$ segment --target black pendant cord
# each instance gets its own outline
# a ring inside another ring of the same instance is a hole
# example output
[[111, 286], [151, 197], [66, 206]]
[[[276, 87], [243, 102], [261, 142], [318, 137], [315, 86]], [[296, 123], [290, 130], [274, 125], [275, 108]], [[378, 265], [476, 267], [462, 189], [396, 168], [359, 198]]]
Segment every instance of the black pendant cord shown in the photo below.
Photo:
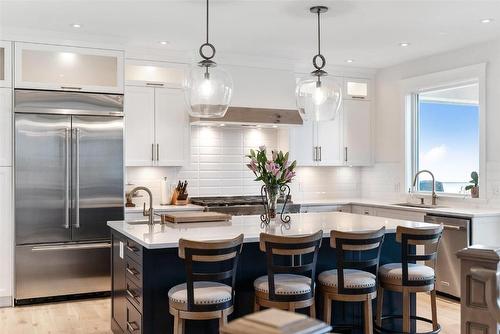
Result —
[[[200, 55], [203, 59], [199, 64], [204, 67], [212, 67], [216, 65], [215, 61], [210, 60], [214, 57], [216, 52], [215, 48], [209, 41], [209, 0], [206, 0], [206, 39], [205, 43], [202, 44], [199, 49], [199, 53]], [[208, 55], [204, 53], [204, 48], [206, 47], [210, 49], [210, 50]]]
[[209, 44], [209, 0], [206, 0], [206, 44]]
[[317, 21], [318, 39], [318, 55], [321, 55], [321, 36], [320, 19], [320, 12], [318, 9], [317, 16]]
[[328, 8], [320, 6], [316, 6], [311, 8], [310, 10], [317, 15], [317, 40], [318, 52], [313, 58], [313, 65], [315, 69], [312, 74], [318, 77], [318, 78], [328, 74], [322, 69], [326, 66], [326, 61], [325, 57], [321, 53], [321, 22], [320, 17], [322, 13], [327, 12]]

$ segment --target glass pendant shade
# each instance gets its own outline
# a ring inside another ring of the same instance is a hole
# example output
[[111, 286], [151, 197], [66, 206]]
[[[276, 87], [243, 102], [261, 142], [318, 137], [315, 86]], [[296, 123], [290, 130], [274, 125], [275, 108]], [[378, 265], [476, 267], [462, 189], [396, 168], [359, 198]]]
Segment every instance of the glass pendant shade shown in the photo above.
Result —
[[229, 106], [231, 99], [233, 87], [232, 79], [228, 72], [219, 66], [214, 66], [206, 67], [198, 63], [191, 67], [185, 82], [184, 87], [186, 101], [189, 107], [189, 114], [194, 117], [205, 118], [219, 118], [224, 116]]
[[300, 80], [297, 85], [296, 92], [297, 105], [302, 118], [305, 120], [324, 121], [333, 120], [337, 115], [341, 106], [342, 100], [342, 90], [340, 84], [333, 78], [326, 75], [319, 77], [311, 74], [311, 75]]

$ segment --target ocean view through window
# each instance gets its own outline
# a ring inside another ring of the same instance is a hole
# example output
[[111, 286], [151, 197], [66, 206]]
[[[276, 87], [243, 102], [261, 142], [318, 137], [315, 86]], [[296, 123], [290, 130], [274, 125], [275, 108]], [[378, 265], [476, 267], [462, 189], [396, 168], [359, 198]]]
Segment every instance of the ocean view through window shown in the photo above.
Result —
[[[436, 180], [436, 191], [441, 193], [458, 194], [467, 194], [466, 187], [470, 184], [472, 171], [479, 173], [480, 150], [479, 135], [479, 88], [478, 83], [470, 83], [470, 84], [423, 92], [417, 95], [414, 122], [415, 131], [414, 164], [415, 172], [426, 168], [434, 173]], [[431, 180], [423, 174], [417, 183], [417, 191], [430, 191], [432, 187]]]

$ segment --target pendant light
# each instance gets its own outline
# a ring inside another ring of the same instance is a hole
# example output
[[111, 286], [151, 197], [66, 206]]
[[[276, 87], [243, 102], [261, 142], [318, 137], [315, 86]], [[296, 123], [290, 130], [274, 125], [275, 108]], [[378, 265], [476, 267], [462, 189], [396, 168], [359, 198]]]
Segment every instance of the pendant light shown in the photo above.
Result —
[[206, 42], [199, 47], [199, 54], [204, 59], [191, 66], [184, 85], [185, 98], [189, 108], [189, 114], [194, 117], [205, 118], [219, 118], [224, 116], [229, 106], [231, 99], [233, 87], [232, 77], [212, 60], [216, 52], [215, 48], [209, 41], [209, 0], [206, 0]]
[[315, 6], [310, 8], [310, 12], [317, 15], [318, 52], [313, 58], [313, 65], [315, 69], [310, 75], [300, 80], [297, 85], [296, 90], [296, 98], [299, 111], [304, 120], [326, 121], [335, 119], [341, 105], [342, 99], [342, 94], [341, 85], [324, 70], [326, 63], [326, 59], [321, 53], [321, 37], [320, 14], [328, 11], [328, 7], [322, 6]]

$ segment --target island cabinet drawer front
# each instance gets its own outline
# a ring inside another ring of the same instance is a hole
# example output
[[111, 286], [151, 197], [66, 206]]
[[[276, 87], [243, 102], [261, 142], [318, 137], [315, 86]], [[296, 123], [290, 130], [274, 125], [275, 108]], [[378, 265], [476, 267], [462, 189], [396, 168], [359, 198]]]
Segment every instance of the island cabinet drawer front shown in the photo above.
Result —
[[127, 285], [126, 292], [127, 300], [133, 304], [137, 309], [142, 310], [143, 297], [142, 294], [142, 288], [137, 286], [137, 285], [132, 282], [128, 280], [127, 279], [126, 287]]
[[142, 333], [142, 316], [140, 312], [129, 302], [127, 302], [127, 311], [126, 326], [125, 333], [129, 333], [138, 334]]
[[134, 283], [139, 286], [142, 286], [142, 282], [143, 276], [142, 271], [142, 267], [129, 257], [127, 257], [126, 260], [126, 277], [128, 281], [132, 281]]
[[125, 250], [126, 248], [126, 255], [136, 262], [140, 265], [142, 265], [142, 256], [143, 250], [141, 245], [134, 241], [129, 239], [127, 239], [126, 245]]

